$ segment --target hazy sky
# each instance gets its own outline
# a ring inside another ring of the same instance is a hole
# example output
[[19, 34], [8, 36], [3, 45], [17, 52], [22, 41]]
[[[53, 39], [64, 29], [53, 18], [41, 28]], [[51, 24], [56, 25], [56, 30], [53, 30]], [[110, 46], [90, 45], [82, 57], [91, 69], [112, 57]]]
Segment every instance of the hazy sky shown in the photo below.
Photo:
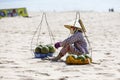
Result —
[[39, 11], [43, 10], [44, 11], [49, 11], [47, 10], [51, 11], [56, 10], [54, 11], [58, 11], [73, 10], [86, 10], [101, 11], [108, 11], [109, 8], [113, 8], [117, 11], [120, 11], [120, 0], [0, 0], [0, 9], [7, 8], [12, 8], [25, 7], [30, 11]]

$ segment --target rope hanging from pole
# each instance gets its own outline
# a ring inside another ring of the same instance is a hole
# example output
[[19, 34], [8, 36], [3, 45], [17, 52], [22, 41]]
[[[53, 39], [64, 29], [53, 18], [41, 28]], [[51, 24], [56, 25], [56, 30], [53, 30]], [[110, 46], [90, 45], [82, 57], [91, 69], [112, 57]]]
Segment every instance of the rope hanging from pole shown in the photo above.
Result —
[[89, 53], [91, 53], [91, 59], [92, 57], [92, 48], [89, 40], [87, 35], [86, 34], [86, 30], [84, 25], [83, 24], [82, 20], [80, 18], [80, 14], [77, 10], [76, 15], [75, 22], [74, 23], [74, 27], [77, 21], [77, 19], [79, 19], [81, 30], [82, 28], [82, 32], [83, 32], [86, 39], [88, 43], [89, 47]]
[[[51, 42], [51, 44], [54, 44], [55, 42], [55, 40], [52, 32], [48, 23], [46, 14], [44, 12], [45, 16], [45, 20], [47, 25], [50, 38]], [[52, 40], [53, 40], [53, 41], [52, 42]]]
[[[36, 29], [36, 30], [33, 35], [31, 42], [31, 51], [34, 52], [33, 45], [33, 40], [34, 40], [36, 35], [37, 35], [36, 46], [40, 45], [41, 43], [38, 42], [39, 40], [40, 35], [43, 21], [44, 18], [47, 25], [47, 27], [49, 34], [49, 35], [51, 42], [50, 44], [54, 44], [55, 42], [55, 40], [52, 32], [48, 23], [46, 14], [47, 13], [43, 12], [40, 23], [39, 24], [37, 28]], [[38, 32], [38, 36], [37, 34]]]

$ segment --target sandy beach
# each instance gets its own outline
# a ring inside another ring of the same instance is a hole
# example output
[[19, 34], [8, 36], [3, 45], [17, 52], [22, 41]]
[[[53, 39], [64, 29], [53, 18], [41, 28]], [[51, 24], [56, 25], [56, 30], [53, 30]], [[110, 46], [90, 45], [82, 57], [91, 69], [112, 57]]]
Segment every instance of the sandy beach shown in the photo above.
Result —
[[[120, 34], [119, 36], [120, 28], [120, 13], [118, 12], [80, 12], [81, 18], [83, 22], [86, 27], [87, 32], [86, 32], [92, 46], [93, 64], [85, 65], [67, 65], [63, 62], [53, 62], [34, 58], [34, 54], [31, 51], [31, 40], [36, 29], [40, 23], [42, 14], [42, 12], [30, 12], [28, 13], [30, 17], [26, 18], [22, 17], [8, 17], [0, 19], [0, 80], [120, 80], [120, 59], [119, 55], [120, 51]], [[69, 33], [69, 31], [65, 28], [64, 27], [65, 24], [69, 24], [73, 25], [75, 18], [75, 14], [77, 14], [73, 11], [67, 11], [65, 12], [46, 12], [47, 16], [47, 20], [48, 22], [56, 42], [61, 41], [68, 37]], [[49, 37], [49, 33], [45, 22], [43, 22], [42, 29], [42, 35], [40, 35], [39, 41], [41, 41], [45, 44], [49, 44], [50, 42]], [[59, 54], [60, 49], [56, 50], [55, 55]], [[67, 55], [61, 59], [65, 60]]]

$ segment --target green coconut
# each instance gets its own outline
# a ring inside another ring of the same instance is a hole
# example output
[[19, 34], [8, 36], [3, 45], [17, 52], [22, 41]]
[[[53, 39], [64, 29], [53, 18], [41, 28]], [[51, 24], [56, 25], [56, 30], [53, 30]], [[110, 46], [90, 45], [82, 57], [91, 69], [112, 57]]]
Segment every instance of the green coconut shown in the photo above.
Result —
[[35, 48], [35, 52], [37, 53], [41, 53], [41, 46], [40, 48], [39, 46]]
[[92, 59], [88, 54], [84, 54], [84, 57], [87, 58], [89, 58], [92, 62]]
[[49, 53], [54, 53], [55, 52], [55, 48], [51, 45], [47, 45], [47, 46], [49, 49]]
[[75, 61], [76, 58], [73, 54], [72, 56], [74, 59]]
[[86, 54], [84, 54], [85, 58], [90, 58], [90, 56]]
[[79, 59], [84, 62], [85, 61], [85, 57], [82, 55], [78, 56], [77, 59]]
[[41, 53], [46, 53], [44, 54], [49, 53], [49, 48], [46, 46], [42, 46]]
[[[72, 55], [72, 58], [75, 60], [76, 59], [74, 55]], [[66, 59], [70, 57], [70, 56], [69, 54], [66, 58]]]
[[39, 47], [43, 47], [43, 45], [39, 45]]

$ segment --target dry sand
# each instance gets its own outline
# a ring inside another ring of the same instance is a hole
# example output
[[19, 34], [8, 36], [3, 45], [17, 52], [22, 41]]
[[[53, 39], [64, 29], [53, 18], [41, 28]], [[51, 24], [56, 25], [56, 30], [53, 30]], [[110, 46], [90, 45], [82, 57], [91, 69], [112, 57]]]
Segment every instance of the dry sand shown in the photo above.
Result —
[[[29, 12], [30, 18], [17, 17], [9, 18], [4, 18], [0, 19], [0, 80], [120, 80], [120, 59], [119, 55], [120, 51], [120, 33], [119, 35], [120, 29], [120, 13], [116, 12], [112, 13], [104, 12], [81, 12], [81, 18], [83, 21], [85, 25], [87, 30], [87, 34], [92, 46], [93, 52], [93, 60], [94, 64], [86, 65], [67, 65], [63, 62], [56, 62], [44, 61], [40, 59], [34, 59], [34, 55], [32, 54], [30, 50], [31, 40], [36, 29], [41, 20], [42, 12], [37, 13]], [[75, 12], [47, 12], [47, 19], [50, 27], [54, 35], [55, 41], [55, 42], [64, 40], [68, 36], [69, 32], [63, 25], [66, 24], [73, 24], [75, 19]], [[42, 30], [44, 34], [40, 35], [40, 39], [39, 40], [46, 44], [50, 43], [48, 32], [45, 23], [43, 23], [43, 28]], [[60, 50], [59, 48], [54, 55], [57, 55]], [[62, 58], [64, 61], [66, 56]]]

